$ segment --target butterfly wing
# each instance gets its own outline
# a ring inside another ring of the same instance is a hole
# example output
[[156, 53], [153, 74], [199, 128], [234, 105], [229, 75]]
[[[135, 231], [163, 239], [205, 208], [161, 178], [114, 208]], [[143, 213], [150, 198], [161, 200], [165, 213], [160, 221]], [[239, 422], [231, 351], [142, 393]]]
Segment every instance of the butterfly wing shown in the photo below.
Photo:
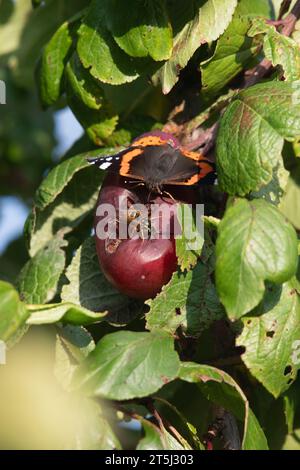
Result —
[[87, 160], [90, 164], [94, 164], [98, 168], [102, 170], [108, 170], [114, 173], [120, 174], [123, 176], [129, 176], [136, 179], [142, 179], [137, 176], [139, 175], [133, 176], [135, 175], [130, 174], [129, 165], [130, 160], [136, 156], [142, 154], [143, 150], [140, 148], [134, 147], [130, 147], [116, 154], [111, 155], [96, 157], [88, 157]]
[[190, 157], [186, 157], [183, 152], [176, 162], [173, 169], [173, 174], [163, 183], [171, 185], [193, 185], [201, 181], [207, 183], [212, 182], [215, 178], [215, 167], [214, 163], [205, 158], [201, 154], [196, 154], [198, 158], [196, 159]]
[[143, 146], [134, 145], [114, 155], [104, 156], [86, 159], [91, 163], [103, 170], [109, 169], [111, 172], [120, 174], [122, 176], [127, 177], [157, 185], [165, 184], [174, 185], [192, 185], [212, 174], [214, 175], [215, 169], [214, 164], [198, 153], [185, 151], [179, 148], [175, 148], [167, 143], [162, 144]]
[[157, 147], [148, 147], [145, 151], [145, 158], [137, 157], [132, 163], [131, 169], [135, 172], [133, 167], [136, 167], [139, 174], [142, 171], [146, 180], [159, 184], [180, 185], [193, 185], [204, 179], [208, 182], [207, 176], [215, 175], [215, 165], [207, 159], [201, 154], [194, 152], [188, 152], [181, 148], [175, 148], [167, 144]]

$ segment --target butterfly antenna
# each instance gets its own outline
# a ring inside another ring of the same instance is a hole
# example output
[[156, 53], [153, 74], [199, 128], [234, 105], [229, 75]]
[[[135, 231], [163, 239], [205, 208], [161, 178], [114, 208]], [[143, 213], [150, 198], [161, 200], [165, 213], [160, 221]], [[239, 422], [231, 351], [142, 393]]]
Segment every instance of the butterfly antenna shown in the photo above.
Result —
[[164, 190], [163, 191], [163, 195], [165, 195], [169, 197], [176, 203], [177, 202], [172, 195], [168, 192]]

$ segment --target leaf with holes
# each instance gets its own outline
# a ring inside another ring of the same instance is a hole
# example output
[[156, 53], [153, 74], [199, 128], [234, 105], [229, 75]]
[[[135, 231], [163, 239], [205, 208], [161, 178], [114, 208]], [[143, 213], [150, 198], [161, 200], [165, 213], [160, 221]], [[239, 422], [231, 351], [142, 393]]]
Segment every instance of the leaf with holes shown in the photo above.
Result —
[[300, 133], [300, 81], [295, 82], [268, 82], [251, 87], [241, 92], [234, 98], [221, 119], [217, 142], [217, 160], [218, 180], [222, 189], [232, 195], [244, 195], [252, 191], [257, 191], [272, 179], [273, 171], [276, 167], [281, 156], [284, 140], [293, 141]]
[[300, 78], [300, 53], [298, 44], [292, 39], [279, 33], [274, 26], [266, 24], [261, 18], [256, 18], [253, 22], [252, 26], [248, 33], [249, 36], [253, 37], [259, 34], [265, 34], [264, 41], [264, 53], [267, 59], [275, 66], [279, 65], [282, 67], [285, 79], [290, 81], [299, 80]]
[[241, 334], [237, 339], [237, 345], [245, 347], [245, 352], [242, 356], [243, 361], [253, 376], [257, 378], [267, 389], [271, 393], [277, 398], [281, 393], [287, 389], [296, 377], [300, 364], [293, 360], [294, 348], [295, 341], [299, 340], [300, 336], [300, 299], [298, 291], [295, 288], [293, 281], [289, 281], [281, 286], [268, 285], [264, 298], [260, 305], [252, 312], [242, 319], [243, 326], [243, 330]]
[[284, 218], [277, 208], [263, 200], [257, 200], [249, 201], [237, 198], [227, 210], [223, 219], [218, 227], [218, 235], [216, 247], [216, 285], [221, 301], [225, 307], [229, 317], [233, 320], [243, 316], [252, 309], [261, 301], [265, 291], [264, 280], [279, 283], [285, 282], [296, 273], [298, 261], [298, 250], [297, 237], [294, 229]]
[[273, 170], [273, 175], [271, 181], [266, 185], [261, 187], [260, 191], [252, 191], [249, 195], [251, 199], [254, 198], [261, 198], [270, 203], [280, 208], [285, 198], [288, 184], [289, 176], [289, 172], [285, 168], [282, 160], [280, 159], [277, 166]]
[[171, 280], [153, 300], [146, 301], [150, 307], [150, 311], [146, 314], [147, 322], [146, 327], [152, 331], [165, 330], [173, 334], [181, 324], [188, 335], [198, 335], [210, 326], [213, 322], [222, 318], [224, 314], [224, 310], [217, 296], [215, 288], [210, 278], [211, 268], [199, 261], [195, 268], [187, 272], [178, 272], [174, 273]]

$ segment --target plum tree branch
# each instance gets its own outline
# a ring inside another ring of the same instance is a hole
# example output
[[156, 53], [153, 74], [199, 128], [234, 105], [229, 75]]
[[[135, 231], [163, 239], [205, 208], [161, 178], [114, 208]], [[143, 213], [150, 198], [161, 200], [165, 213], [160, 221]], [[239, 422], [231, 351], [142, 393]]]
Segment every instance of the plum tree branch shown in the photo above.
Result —
[[[245, 82], [244, 87], [245, 88], [252, 86], [257, 83], [265, 76], [270, 72], [273, 66], [271, 62], [268, 59], [264, 58], [251, 72]], [[300, 0], [298, 0], [294, 6], [291, 11], [288, 15], [284, 20], [277, 20], [283, 27], [280, 33], [286, 36], [290, 36], [294, 30], [296, 23], [300, 16]]]
[[[188, 143], [187, 146], [190, 150], [195, 150], [201, 148], [202, 154], [207, 154], [214, 146], [218, 130], [219, 122], [216, 122], [210, 127], [202, 131], [199, 136]], [[289, 14], [284, 19], [280, 19], [288, 7], [288, 2], [284, 1], [282, 5], [278, 20], [270, 23], [278, 26], [282, 26], [281, 33], [285, 36], [290, 36], [294, 30], [296, 23], [300, 17], [300, 0], [297, 1]], [[264, 58], [256, 67], [246, 73], [247, 77], [241, 89], [247, 88], [256, 84], [263, 78], [270, 73], [273, 67], [272, 63], [268, 59]]]

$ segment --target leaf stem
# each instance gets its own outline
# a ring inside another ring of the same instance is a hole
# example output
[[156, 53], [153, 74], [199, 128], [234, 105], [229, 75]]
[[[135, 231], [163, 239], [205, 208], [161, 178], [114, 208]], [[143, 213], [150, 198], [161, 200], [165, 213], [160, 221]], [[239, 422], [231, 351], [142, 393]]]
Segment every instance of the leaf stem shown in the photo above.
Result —
[[[244, 84], [244, 88], [247, 88], [257, 83], [265, 76], [270, 72], [273, 66], [271, 62], [268, 59], [264, 58], [250, 73]], [[298, 0], [294, 6], [291, 11], [285, 19], [274, 22], [272, 24], [278, 23], [284, 25], [280, 33], [286, 36], [290, 36], [294, 30], [296, 23], [300, 16], [300, 0]]]
[[[186, 145], [190, 150], [194, 150], [201, 148], [202, 153], [205, 154], [209, 152], [214, 146], [218, 130], [219, 122], [216, 122], [210, 127], [204, 130], [198, 137]], [[283, 2], [280, 15], [279, 13], [278, 20], [272, 22], [271, 24], [283, 26], [281, 33], [285, 36], [290, 36], [294, 30], [296, 23], [300, 17], [300, 0], [297, 1], [291, 11], [286, 18], [282, 19], [282, 15], [286, 12], [288, 2]], [[256, 84], [263, 78], [270, 73], [273, 67], [272, 63], [264, 57], [258, 65], [251, 70], [245, 73], [246, 78], [242, 90]]]

